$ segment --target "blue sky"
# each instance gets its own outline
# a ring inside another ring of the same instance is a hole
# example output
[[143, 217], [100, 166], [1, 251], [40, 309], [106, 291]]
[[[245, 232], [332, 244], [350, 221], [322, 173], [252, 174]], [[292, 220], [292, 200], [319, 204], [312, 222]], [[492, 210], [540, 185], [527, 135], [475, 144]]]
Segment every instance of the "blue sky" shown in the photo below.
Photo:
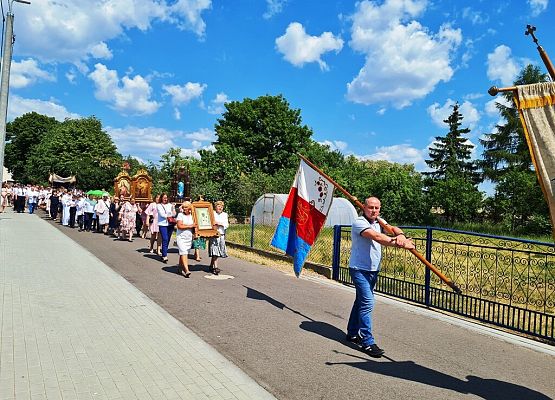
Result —
[[[282, 93], [293, 108], [301, 108], [303, 123], [314, 129], [313, 139], [356, 157], [415, 164], [418, 171], [426, 170], [424, 161], [435, 136], [446, 134], [445, 120], [456, 100], [462, 105], [463, 125], [473, 129], [468, 139], [477, 146], [474, 154], [480, 156], [479, 137], [492, 131], [499, 118], [487, 89], [492, 85], [509, 86], [522, 67], [531, 62], [545, 69], [530, 38], [524, 35], [526, 24], [536, 25], [539, 41], [555, 59], [555, 5], [547, 0], [391, 0], [367, 1], [261, 0], [33, 0], [31, 5], [13, 3], [15, 41], [10, 84], [8, 120], [31, 110], [59, 118], [97, 116], [122, 154], [156, 162], [169, 147], [181, 147], [185, 155], [198, 156], [197, 150], [210, 147], [215, 138], [214, 125], [227, 101]], [[6, 13], [7, 0], [1, 0]]]

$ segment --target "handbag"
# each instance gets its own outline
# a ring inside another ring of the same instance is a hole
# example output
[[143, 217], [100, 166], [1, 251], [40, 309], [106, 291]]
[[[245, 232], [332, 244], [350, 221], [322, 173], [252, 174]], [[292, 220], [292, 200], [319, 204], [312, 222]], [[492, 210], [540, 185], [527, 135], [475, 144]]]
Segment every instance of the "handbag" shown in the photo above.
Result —
[[166, 218], [168, 219], [167, 220], [168, 224], [173, 225], [175, 225], [177, 222], [175, 217], [170, 216]]

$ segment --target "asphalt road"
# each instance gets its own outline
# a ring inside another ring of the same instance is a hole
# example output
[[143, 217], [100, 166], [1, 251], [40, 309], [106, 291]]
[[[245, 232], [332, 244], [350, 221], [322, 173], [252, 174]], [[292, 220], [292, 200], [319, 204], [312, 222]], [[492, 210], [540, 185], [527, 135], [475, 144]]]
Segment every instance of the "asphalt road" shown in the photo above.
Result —
[[380, 346], [386, 350], [386, 358], [372, 359], [344, 342], [346, 323], [354, 297], [354, 290], [337, 284], [311, 279], [300, 279], [273, 269], [230, 257], [219, 262], [224, 274], [231, 275], [235, 279], [220, 280], [208, 279], [208, 258], [205, 252], [200, 263], [190, 260], [192, 276], [189, 280], [177, 274], [177, 249], [172, 249], [169, 265], [163, 264], [158, 257], [147, 252], [148, 241], [137, 238], [131, 243], [118, 241], [105, 235], [81, 232], [50, 222], [117, 272], [233, 362], [279, 399], [503, 399], [547, 399], [555, 397], [555, 350], [543, 351], [506, 341], [478, 329], [469, 329], [448, 318], [437, 318], [437, 314], [379, 296], [374, 314], [375, 335]]

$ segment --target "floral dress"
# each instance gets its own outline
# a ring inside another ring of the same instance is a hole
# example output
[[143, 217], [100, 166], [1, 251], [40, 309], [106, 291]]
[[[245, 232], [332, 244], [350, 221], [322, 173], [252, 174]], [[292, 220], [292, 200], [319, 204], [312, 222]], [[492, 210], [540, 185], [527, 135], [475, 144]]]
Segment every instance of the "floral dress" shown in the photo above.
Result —
[[121, 207], [120, 214], [121, 219], [120, 226], [121, 230], [127, 232], [134, 231], [136, 222], [136, 217], [138, 210], [137, 204], [133, 205], [129, 202], [125, 202], [125, 204]]
[[157, 203], [152, 201], [146, 209], [144, 213], [148, 216], [152, 216], [151, 221], [149, 224], [149, 229], [151, 234], [153, 233], [157, 233], [159, 232], [158, 223], [158, 218]]

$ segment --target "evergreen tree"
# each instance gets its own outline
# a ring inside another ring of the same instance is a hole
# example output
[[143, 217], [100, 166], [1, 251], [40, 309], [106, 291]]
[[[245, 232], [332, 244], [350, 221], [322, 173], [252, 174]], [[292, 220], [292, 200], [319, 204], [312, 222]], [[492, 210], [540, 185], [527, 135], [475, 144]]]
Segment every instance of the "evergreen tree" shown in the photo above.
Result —
[[[479, 164], [485, 177], [496, 183], [503, 179], [503, 175], [511, 171], [532, 171], [532, 161], [523, 130], [516, 107], [512, 106], [508, 106], [496, 102], [496, 106], [505, 122], [503, 125], [497, 125], [495, 131], [485, 135], [486, 138], [480, 141], [484, 148], [483, 157]], [[527, 65], [521, 72], [514, 83], [516, 85], [532, 84], [542, 82], [546, 82], [548, 78], [547, 74], [541, 73], [539, 67], [531, 65]], [[513, 94], [510, 92], [503, 94], [509, 104], [513, 104], [512, 100]]]
[[434, 170], [424, 174], [429, 177], [426, 181], [429, 189], [428, 197], [431, 207], [442, 210], [444, 216], [449, 223], [468, 220], [476, 214], [481, 205], [482, 195], [477, 188], [480, 178], [475, 162], [471, 161], [471, 153], [473, 146], [467, 143], [463, 135], [468, 134], [471, 129], [461, 127], [462, 115], [459, 111], [459, 105], [456, 103], [450, 116], [444, 121], [449, 127], [449, 131], [445, 137], [436, 137], [435, 147], [430, 147], [430, 159], [425, 162]]
[[461, 127], [463, 117], [459, 110], [459, 106], [457, 102], [453, 107], [453, 111], [449, 117], [444, 121], [449, 127], [449, 131], [445, 137], [436, 137], [435, 147], [431, 147], [429, 150], [430, 159], [424, 161], [435, 171], [424, 173], [434, 180], [442, 180], [453, 176], [467, 178], [474, 184], [480, 183], [480, 176], [475, 162], [471, 161], [471, 152], [474, 146], [467, 143], [467, 139], [462, 136], [469, 133], [470, 129]]
[[[487, 211], [491, 220], [498, 222], [503, 222], [508, 229], [515, 230], [521, 228], [531, 233], [546, 233], [550, 231], [548, 223], [537, 224], [537, 221], [549, 221], [549, 211], [532, 165], [531, 156], [516, 107], [497, 103], [496, 105], [505, 123], [497, 126], [494, 132], [485, 135], [485, 139], [480, 141], [484, 147], [483, 158], [480, 163], [484, 176], [496, 184], [495, 194], [492, 200], [488, 202]], [[528, 65], [521, 72], [514, 83], [516, 85], [530, 84], [548, 81], [548, 76], [536, 66]], [[504, 94], [508, 103], [512, 104], [513, 94], [509, 92]]]

